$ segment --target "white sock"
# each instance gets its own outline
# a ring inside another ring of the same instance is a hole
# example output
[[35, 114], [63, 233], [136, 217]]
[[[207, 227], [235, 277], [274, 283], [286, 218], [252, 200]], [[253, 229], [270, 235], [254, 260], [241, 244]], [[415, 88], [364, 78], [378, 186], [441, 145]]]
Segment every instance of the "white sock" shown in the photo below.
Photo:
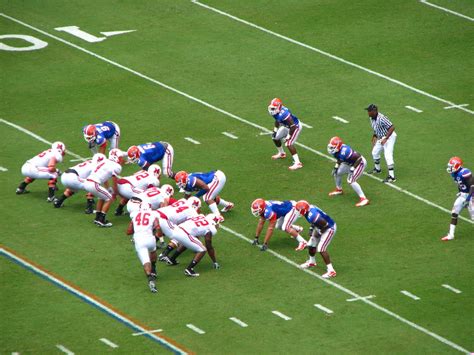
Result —
[[354, 182], [350, 185], [360, 198], [364, 198], [365, 199], [366, 197], [362, 190], [360, 186], [357, 182]]
[[278, 151], [280, 154], [284, 154], [284, 150], [282, 146], [278, 147], [277, 146]]
[[220, 215], [219, 211], [217, 207], [217, 204], [214, 202], [215, 203], [209, 204], [209, 207], [212, 213], [217, 214], [215, 215]]
[[221, 198], [220, 199], [218, 206], [219, 204], [219, 206], [228, 207], [226, 206], [230, 203], [225, 200]]
[[311, 256], [310, 254], [309, 258], [309, 262], [312, 263], [316, 264], [316, 261], [315, 256]]
[[389, 168], [388, 171], [389, 176], [393, 178], [395, 178], [394, 171], [394, 169], [393, 168]]
[[327, 265], [327, 270], [328, 272], [335, 271], [332, 265], [332, 263], [328, 264]]
[[298, 154], [295, 154], [292, 156], [295, 164], [300, 164], [300, 160], [299, 159]]
[[302, 238], [299, 234], [296, 236], [296, 240], [300, 243], [302, 242], [306, 242], [304, 238]]
[[454, 236], [456, 225], [450, 224], [449, 232], [448, 235], [454, 237]]

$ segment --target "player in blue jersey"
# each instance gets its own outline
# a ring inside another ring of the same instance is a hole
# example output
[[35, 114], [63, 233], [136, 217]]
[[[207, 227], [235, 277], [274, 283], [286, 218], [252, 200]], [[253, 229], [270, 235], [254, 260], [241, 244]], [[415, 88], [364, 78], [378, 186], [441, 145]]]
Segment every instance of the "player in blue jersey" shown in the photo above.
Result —
[[316, 252], [320, 253], [327, 267], [327, 272], [322, 275], [323, 278], [332, 278], [336, 276], [336, 272], [333, 268], [327, 248], [329, 245], [336, 232], [337, 226], [333, 219], [315, 205], [310, 205], [307, 201], [301, 200], [296, 203], [295, 208], [301, 216], [305, 217], [308, 222], [311, 226], [309, 231], [310, 239], [308, 243], [309, 259], [299, 267], [306, 269], [316, 266], [315, 256]]
[[279, 229], [286, 232], [293, 238], [297, 240], [299, 244], [295, 250], [300, 251], [306, 248], [307, 242], [299, 233], [303, 230], [303, 228], [294, 224], [299, 215], [298, 214], [294, 207], [296, 201], [287, 201], [265, 200], [258, 198], [251, 203], [251, 211], [254, 216], [259, 217], [254, 241], [252, 245], [259, 245], [259, 237], [263, 229], [265, 223], [268, 219], [269, 223], [264, 239], [263, 244], [259, 250], [264, 251], [268, 249], [268, 243], [272, 236], [275, 228]]
[[234, 206], [234, 204], [223, 199], [219, 195], [220, 191], [224, 188], [226, 181], [226, 176], [222, 171], [218, 170], [204, 173], [202, 172], [188, 173], [184, 171], [179, 171], [175, 176], [175, 180], [177, 185], [188, 198], [193, 192], [197, 192], [193, 195], [199, 198], [202, 197], [212, 212], [220, 217], [220, 213], [216, 205], [222, 206], [221, 212], [229, 212]]
[[83, 129], [84, 138], [89, 145], [89, 150], [90, 148], [93, 154], [98, 152], [104, 154], [107, 146], [107, 142], [110, 142], [109, 150], [113, 149], [118, 148], [120, 137], [120, 130], [119, 126], [115, 123], [111, 121], [106, 121], [102, 123], [92, 124], [87, 125]]
[[303, 166], [299, 159], [296, 149], [294, 145], [302, 129], [301, 125], [297, 117], [292, 114], [288, 108], [282, 105], [282, 101], [278, 98], [274, 98], [268, 107], [268, 112], [275, 120], [275, 124], [272, 136], [274, 143], [278, 150], [277, 154], [272, 156], [272, 159], [282, 159], [286, 157], [285, 153], [282, 146], [282, 141], [284, 141], [286, 146], [292, 155], [294, 162], [289, 168], [291, 170], [301, 169]]
[[150, 165], [162, 160], [162, 170], [165, 175], [171, 178], [174, 178], [174, 174], [172, 170], [172, 166], [174, 157], [174, 149], [169, 143], [165, 142], [155, 142], [149, 143], [141, 144], [137, 146], [134, 145], [128, 148], [127, 153], [130, 162], [136, 163], [141, 167], [146, 170]]
[[366, 197], [361, 187], [357, 181], [364, 171], [367, 164], [366, 159], [361, 154], [354, 150], [348, 145], [344, 144], [341, 138], [336, 136], [331, 139], [327, 147], [328, 152], [334, 156], [337, 160], [332, 173], [335, 179], [336, 189], [328, 194], [330, 196], [334, 196], [343, 194], [342, 183], [342, 175], [347, 174], [347, 181], [358, 195], [360, 199], [358, 203], [354, 206], [360, 207], [369, 204], [369, 201]]
[[463, 161], [458, 157], [452, 157], [449, 161], [447, 167], [447, 172], [450, 173], [455, 182], [458, 186], [458, 193], [452, 209], [452, 215], [451, 222], [448, 234], [440, 240], [445, 241], [453, 240], [459, 214], [463, 208], [468, 207], [472, 219], [474, 220], [474, 204], [473, 200], [474, 190], [474, 178], [472, 172], [468, 169], [463, 167]]

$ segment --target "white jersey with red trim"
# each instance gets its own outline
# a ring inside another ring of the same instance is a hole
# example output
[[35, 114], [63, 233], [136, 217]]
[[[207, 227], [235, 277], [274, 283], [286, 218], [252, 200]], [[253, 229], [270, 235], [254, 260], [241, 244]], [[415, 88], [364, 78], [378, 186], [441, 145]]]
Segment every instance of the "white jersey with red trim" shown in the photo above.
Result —
[[141, 170], [137, 172], [130, 176], [123, 177], [122, 179], [126, 180], [135, 188], [141, 189], [144, 190], [150, 187], [154, 186], [158, 187], [159, 185], [159, 180], [152, 174], [144, 170]]
[[202, 237], [209, 233], [213, 236], [217, 233], [217, 229], [204, 217], [206, 216], [201, 214], [191, 218], [180, 224], [179, 226], [189, 234], [195, 237]]
[[145, 236], [153, 236], [153, 227], [158, 217], [157, 211], [148, 210], [146, 211], [138, 211], [132, 216], [132, 220], [134, 231], [134, 237]]
[[103, 160], [105, 161], [99, 163], [88, 177], [88, 180], [91, 180], [100, 184], [102, 184], [109, 180], [113, 176], [117, 176], [121, 173], [122, 167], [121, 165], [108, 159]]
[[49, 163], [52, 158], [55, 158], [58, 163], [62, 162], [63, 158], [62, 152], [61, 151], [57, 149], [53, 150], [54, 149], [49, 149], [40, 153], [34, 157], [28, 160], [27, 163], [37, 167], [47, 167]]
[[87, 160], [74, 166], [68, 169], [70, 169], [75, 170], [80, 178], [84, 179], [88, 177], [89, 176], [96, 165], [94, 164], [92, 160]]
[[151, 187], [141, 193], [138, 194], [134, 196], [144, 202], [148, 202], [151, 205], [153, 210], [155, 210], [159, 208], [161, 203], [165, 200], [168, 196], [164, 193], [157, 187]]
[[199, 215], [194, 208], [190, 206], [186, 199], [181, 199], [168, 206], [157, 209], [162, 213], [174, 224], [180, 224], [188, 219]]

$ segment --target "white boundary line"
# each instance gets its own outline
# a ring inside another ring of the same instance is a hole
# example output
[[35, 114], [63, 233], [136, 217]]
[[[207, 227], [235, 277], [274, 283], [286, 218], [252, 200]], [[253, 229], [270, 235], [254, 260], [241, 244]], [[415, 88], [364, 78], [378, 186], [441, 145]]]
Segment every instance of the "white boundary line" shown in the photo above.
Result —
[[232, 139], [238, 139], [238, 137], [228, 132], [222, 132], [222, 134]]
[[99, 340], [105, 344], [112, 348], [117, 348], [120, 347], [116, 344], [105, 338], [100, 338]]
[[468, 16], [454, 11], [443, 7], [435, 4], [429, 3], [428, 1], [424, 0], [420, 0], [421, 3], [438, 9], [454, 15], [461, 17], [474, 22], [474, 18], [472, 18]]
[[[209, 108], [241, 122], [256, 128], [266, 133], [272, 133], [272, 131], [264, 127], [215, 106], [195, 97], [143, 74], [120, 64], [58, 37], [0, 12], [0, 15], [46, 36], [57, 40], [67, 45], [77, 49], [94, 57], [149, 81], [178, 94]], [[432, 202], [417, 195], [392, 184], [386, 184], [386, 185], [440, 210], [445, 212], [451, 215], [451, 210], [442, 207]], [[324, 158], [335, 161], [335, 159], [315, 149], [301, 143], [297, 142], [295, 144]], [[19, 129], [30, 135], [34, 134], [21, 127], [4, 120], [0, 118], [0, 121]], [[363, 173], [367, 176], [382, 183], [383, 180], [371, 174]], [[474, 224], [474, 221], [462, 216], [457, 217], [469, 223]], [[44, 139], [36, 135], [33, 136], [41, 141], [45, 141]], [[444, 100], [443, 102], [453, 105], [451, 102]], [[474, 114], [474, 111], [468, 111], [471, 112]]]
[[74, 355], [75, 353], [71, 351], [64, 346], [59, 344], [57, 344], [56, 347], [64, 353], [68, 354], [69, 355]]
[[447, 284], [442, 284], [442, 288], [443, 287], [449, 290], [450, 290], [455, 293], [459, 294], [463, 292], [462, 291], [451, 286]]
[[417, 296], [405, 290], [401, 290], [403, 291], [400, 291], [400, 293], [404, 294], [404, 295], [413, 299], [414, 300], [420, 300], [420, 297]]
[[[452, 104], [451, 101], [438, 97], [422, 90], [416, 88], [405, 83], [357, 64], [317, 48], [272, 31], [250, 22], [208, 5], [203, 4], [196, 0], [191, 0], [191, 3], [195, 4], [214, 12], [232, 19], [236, 21], [264, 32], [289, 42], [305, 48], [323, 55], [332, 59], [343, 63], [361, 70], [386, 80], [410, 90], [440, 102]], [[458, 109], [474, 115], [474, 111], [466, 109], [463, 107], [457, 107]]]
[[405, 108], [406, 108], [417, 113], [422, 113], [423, 111], [419, 109], [412, 106], [407, 106], [409, 105], [405, 106]]
[[195, 139], [189, 137], [185, 137], [184, 139], [196, 145], [202, 144], [198, 141], [196, 140], [193, 140]]
[[338, 116], [332, 116], [332, 118], [343, 123], [347, 123], [345, 124], [349, 123], [349, 121], [342, 118]]
[[275, 310], [271, 312], [273, 313], [273, 314], [287, 321], [292, 319], [292, 318], [278, 311]]
[[230, 317], [229, 319], [235, 323], [242, 327], [248, 327], [248, 324], [247, 324], [239, 319], [235, 317]]
[[199, 328], [192, 324], [186, 324], [186, 327], [201, 335], [205, 334], [205, 331]]
[[[284, 256], [268, 248], [266, 252], [294, 267], [301, 271], [306, 273], [333, 287], [334, 287], [347, 294], [355, 298], [359, 298], [364, 303], [390, 316], [431, 337], [452, 348], [464, 353], [469, 354], [469, 351], [457, 344], [415, 323], [410, 321], [370, 300], [366, 299], [363, 297], [339, 284], [329, 279], [326, 279], [312, 271], [308, 269], [301, 269], [299, 264], [298, 264]], [[251, 245], [253, 240], [249, 239], [243, 235], [225, 226], [221, 225], [220, 228], [247, 242]]]
[[319, 309], [328, 314], [333, 314], [334, 312], [330, 309], [321, 305], [322, 304], [314, 304], [315, 307]]

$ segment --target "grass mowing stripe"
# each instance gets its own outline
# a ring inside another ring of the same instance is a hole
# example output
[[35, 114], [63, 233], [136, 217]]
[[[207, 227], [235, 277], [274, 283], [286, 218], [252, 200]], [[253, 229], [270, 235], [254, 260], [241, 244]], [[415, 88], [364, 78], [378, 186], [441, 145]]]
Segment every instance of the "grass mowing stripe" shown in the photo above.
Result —
[[[214, 12], [232, 19], [236, 21], [264, 32], [289, 42], [305, 48], [323, 55], [332, 59], [343, 63], [361, 70], [381, 78], [415, 92], [440, 102], [452, 104], [452, 102], [429, 93], [393, 78], [357, 64], [312, 46], [306, 44], [275, 32], [240, 18], [218, 9], [202, 3], [196, 0], [191, 0], [192, 3], [200, 6]], [[474, 111], [458, 106], [457, 108], [470, 114], [474, 115]]]
[[[303, 269], [296, 263], [282, 255], [268, 248], [266, 252], [310, 275], [350, 295], [355, 298], [359, 298], [363, 302], [372, 307], [400, 321], [429, 336], [454, 349], [464, 353], [469, 354], [470, 352], [461, 346], [417, 324], [408, 320], [401, 316], [369, 300], [365, 298], [337, 283], [331, 280], [323, 278], [323, 277], [308, 269]], [[237, 232], [225, 226], [220, 226], [220, 228], [247, 242], [247, 243], [251, 244], [254, 241]]]
[[[63, 280], [39, 266], [21, 256], [17, 255], [15, 252], [4, 246], [0, 245], [0, 255], [2, 255], [28, 270], [59, 287], [69, 292], [75, 296], [105, 313], [115, 319], [121, 322], [136, 331], [145, 332], [151, 331], [146, 327], [131, 319], [96, 297], [85, 292], [73, 285]], [[190, 352], [183, 347], [177, 344], [173, 341], [164, 337], [159, 337], [151, 333], [147, 333], [146, 336], [176, 354], [187, 354]]]
[[[256, 128], [267, 134], [271, 134], [272, 131], [264, 127], [240, 117], [197, 98], [157, 80], [152, 78], [132, 69], [104, 57], [79, 46], [65, 40], [14, 18], [0, 12], [0, 15], [24, 26], [79, 50], [92, 56], [131, 73], [187, 98], [203, 105], [209, 108], [241, 122]], [[386, 184], [386, 185], [399, 191], [449, 214], [451, 214], [451, 210], [445, 208], [406, 190], [392, 184]], [[301, 143], [297, 142], [295, 144], [313, 153], [330, 160], [331, 161], [335, 161], [335, 159], [315, 149]], [[369, 177], [382, 183], [383, 180], [371, 174], [363, 173]], [[474, 221], [462, 216], [457, 217], [469, 223], [474, 224]], [[15, 125], [0, 118], [0, 122], [9, 124], [14, 127], [17, 125]], [[446, 101], [448, 104], [455, 105], [452, 102]], [[474, 111], [469, 111], [473, 113]]]
[[69, 355], [74, 355], [74, 352], [71, 351], [62, 345], [58, 344], [55, 346], [64, 353], [68, 354]]
[[474, 18], [472, 18], [468, 16], [457, 12], [443, 7], [435, 4], [433, 4], [425, 0], [420, 0], [421, 3], [438, 9], [445, 12], [464, 18], [470, 21], [474, 21]]

